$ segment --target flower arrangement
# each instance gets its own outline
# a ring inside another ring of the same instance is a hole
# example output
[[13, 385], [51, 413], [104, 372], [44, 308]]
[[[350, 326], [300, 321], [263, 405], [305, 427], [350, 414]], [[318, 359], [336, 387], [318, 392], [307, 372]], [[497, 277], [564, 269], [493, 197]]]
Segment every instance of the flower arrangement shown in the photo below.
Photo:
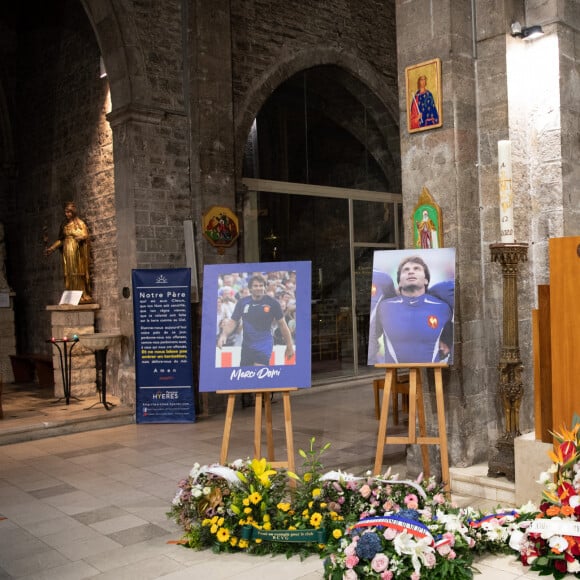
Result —
[[553, 434], [556, 443], [551, 453], [552, 467], [539, 478], [544, 487], [540, 506], [529, 503], [516, 510], [499, 508], [488, 514], [470, 508], [458, 509], [452, 505], [434, 479], [401, 480], [389, 470], [380, 477], [368, 475], [361, 477], [338, 471], [323, 472], [321, 457], [328, 445], [317, 451], [311, 438], [309, 450], [299, 452], [304, 461], [302, 476], [280, 469], [273, 469], [265, 459], [239, 460], [230, 465], [194, 466], [188, 477], [181, 482], [168, 515], [184, 528], [183, 544], [191, 548], [266, 554], [279, 553], [307, 555], [318, 553], [324, 560], [324, 579], [329, 580], [354, 580], [359, 578], [387, 580], [401, 578], [441, 580], [449, 578], [460, 580], [473, 578], [473, 560], [476, 553], [517, 553], [521, 562], [542, 575], [560, 579], [568, 575], [580, 576], [580, 418], [576, 417], [572, 427]]
[[[450, 505], [434, 480], [399, 481], [388, 473], [382, 478], [369, 477], [361, 481], [348, 482], [341, 493], [350, 497], [343, 505], [355, 506], [346, 519], [350, 524], [342, 537], [335, 534], [328, 542], [324, 577], [328, 580], [353, 580], [359, 578], [390, 580], [396, 578], [468, 579], [473, 577], [473, 552], [474, 542], [470, 537], [462, 512]], [[339, 486], [335, 480], [331, 487], [337, 491]]]
[[187, 478], [181, 481], [168, 516], [175, 520], [185, 530], [181, 543], [188, 547], [199, 549], [211, 548], [215, 551], [242, 551], [255, 554], [278, 553], [308, 555], [315, 553], [325, 559], [325, 577], [329, 579], [379, 578], [386, 579], [406, 576], [413, 578], [472, 578], [473, 542], [460, 512], [448, 503], [441, 486], [433, 479], [402, 480], [388, 471], [381, 477], [368, 475], [361, 477], [338, 471], [323, 472], [321, 457], [328, 445], [317, 451], [311, 438], [309, 450], [298, 450], [304, 461], [302, 476], [283, 469], [273, 469], [265, 459], [239, 460], [229, 465], [194, 466]]
[[539, 482], [544, 484], [543, 501], [535, 512], [519, 518], [518, 527], [510, 535], [509, 544], [519, 555], [521, 562], [542, 575], [551, 575], [559, 580], [569, 574], [580, 576], [580, 423], [577, 419], [571, 429], [562, 428], [561, 433], [552, 433], [556, 442], [554, 449], [550, 454], [553, 463], [549, 470], [541, 474]]

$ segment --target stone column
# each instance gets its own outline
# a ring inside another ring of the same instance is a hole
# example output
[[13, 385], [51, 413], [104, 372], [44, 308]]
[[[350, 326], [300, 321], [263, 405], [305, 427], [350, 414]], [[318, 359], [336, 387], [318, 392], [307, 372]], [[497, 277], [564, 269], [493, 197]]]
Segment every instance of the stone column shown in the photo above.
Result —
[[[95, 313], [99, 308], [98, 304], [75, 305], [50, 305], [46, 307], [51, 316], [52, 337], [58, 338], [71, 337], [76, 334], [91, 334], [95, 332], [94, 323]], [[96, 363], [94, 353], [79, 343], [72, 349], [71, 370], [71, 397], [95, 396], [96, 392]], [[63, 398], [64, 394], [60, 357], [57, 348], [51, 345], [52, 349], [54, 372], [55, 396]], [[51, 338], [46, 336], [47, 341]]]
[[[0, 378], [4, 383], [13, 382], [14, 378], [10, 359], [10, 355], [16, 355], [16, 350], [15, 319], [14, 312], [14, 299], [15, 293], [11, 292], [5, 292], [0, 288]], [[8, 305], [5, 306], [2, 301], [7, 298]]]

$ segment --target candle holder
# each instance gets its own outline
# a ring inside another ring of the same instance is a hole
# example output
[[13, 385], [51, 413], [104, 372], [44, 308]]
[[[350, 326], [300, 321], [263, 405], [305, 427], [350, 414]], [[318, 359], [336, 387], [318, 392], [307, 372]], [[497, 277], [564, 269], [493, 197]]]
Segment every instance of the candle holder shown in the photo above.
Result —
[[70, 404], [70, 398], [80, 401], [80, 399], [71, 395], [71, 382], [72, 360], [72, 351], [80, 339], [78, 337], [75, 333], [71, 339], [66, 336], [61, 339], [58, 339], [53, 337], [45, 342], [51, 343], [55, 346], [59, 354], [61, 374], [62, 378], [64, 397], [59, 398], [55, 403], [60, 402], [64, 398], [66, 402], [66, 406]]
[[503, 334], [502, 347], [499, 364], [499, 391], [504, 413], [505, 429], [503, 435], [498, 439], [496, 447], [488, 466], [488, 477], [495, 477], [505, 475], [508, 480], [515, 481], [515, 468], [514, 445], [515, 437], [521, 435], [519, 424], [519, 412], [524, 390], [522, 379], [523, 366], [520, 358], [518, 328], [518, 301], [517, 282], [518, 268], [519, 264], [527, 261], [528, 243], [499, 243], [490, 245], [492, 261], [500, 263], [502, 267], [503, 283]]

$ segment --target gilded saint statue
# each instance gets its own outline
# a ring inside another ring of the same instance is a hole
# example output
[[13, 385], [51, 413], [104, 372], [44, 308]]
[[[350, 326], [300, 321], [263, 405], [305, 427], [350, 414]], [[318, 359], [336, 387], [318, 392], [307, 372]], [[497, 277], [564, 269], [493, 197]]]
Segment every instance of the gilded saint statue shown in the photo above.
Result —
[[77, 216], [76, 206], [74, 202], [66, 202], [64, 209], [65, 218], [60, 227], [58, 239], [44, 251], [48, 257], [57, 249], [61, 249], [63, 269], [66, 290], [73, 290], [82, 291], [80, 303], [92, 303], [93, 300], [90, 295], [89, 248], [89, 229], [83, 220]]

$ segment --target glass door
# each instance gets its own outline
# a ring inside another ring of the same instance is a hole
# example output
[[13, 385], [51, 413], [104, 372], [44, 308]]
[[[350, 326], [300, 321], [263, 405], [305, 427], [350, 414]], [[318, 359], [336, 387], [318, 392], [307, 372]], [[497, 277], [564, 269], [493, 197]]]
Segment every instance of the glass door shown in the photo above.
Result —
[[399, 195], [303, 185], [261, 180], [243, 179], [249, 190], [244, 194], [244, 262], [294, 261], [304, 260], [312, 262], [312, 371], [314, 377], [351, 376], [370, 370], [366, 365], [367, 357], [373, 251], [377, 249], [397, 248], [401, 238], [401, 201]]

